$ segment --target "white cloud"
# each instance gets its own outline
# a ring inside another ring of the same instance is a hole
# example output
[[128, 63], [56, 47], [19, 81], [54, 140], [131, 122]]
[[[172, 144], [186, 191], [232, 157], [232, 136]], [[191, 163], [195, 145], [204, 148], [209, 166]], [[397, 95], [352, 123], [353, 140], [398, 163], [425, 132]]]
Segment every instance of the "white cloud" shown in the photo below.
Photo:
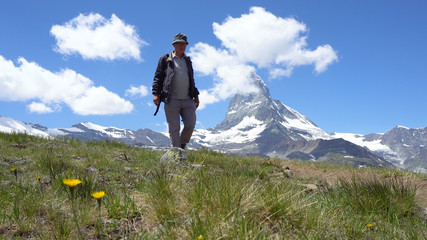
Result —
[[290, 77], [290, 76], [292, 73], [293, 68], [291, 67], [287, 68], [289, 69], [275, 68], [270, 69], [269, 74], [270, 78], [275, 79], [275, 78], [284, 77]]
[[308, 30], [306, 25], [292, 18], [284, 18], [276, 16], [260, 7], [251, 7], [249, 14], [244, 14], [237, 18], [229, 17], [222, 23], [213, 23], [213, 31], [215, 35], [222, 43], [222, 49], [218, 49], [205, 43], [198, 43], [189, 49], [189, 54], [192, 58], [195, 70], [203, 74], [214, 76], [214, 86], [210, 89], [201, 91], [200, 100], [202, 109], [206, 104], [214, 103], [232, 96], [236, 93], [247, 93], [255, 91], [255, 87], [251, 83], [249, 78], [250, 74], [258, 69], [267, 69], [271, 78], [290, 77], [295, 67], [306, 65], [314, 65], [316, 73], [324, 72], [330, 64], [338, 60], [336, 52], [329, 44], [319, 46], [313, 51], [307, 48], [306, 35]]
[[128, 90], [127, 88], [125, 95], [127, 96], [138, 97], [143, 97], [148, 95], [149, 94], [148, 87], [142, 85], [138, 87], [134, 87], [132, 84], [131, 86]]
[[63, 25], [56, 25], [52, 26], [50, 33], [56, 38], [57, 44], [54, 50], [65, 55], [71, 55], [75, 53], [79, 54], [85, 59], [100, 59], [104, 60], [127, 59], [132, 59], [141, 60], [140, 53], [140, 47], [147, 45], [149, 44], [139, 38], [134, 26], [128, 25], [113, 13], [109, 20], [98, 14], [91, 13], [86, 15], [81, 14]]
[[321, 72], [326, 70], [327, 66], [337, 60], [336, 53], [330, 45], [319, 46], [316, 50], [311, 51], [307, 48], [306, 35], [307, 29], [306, 25], [292, 18], [284, 18], [278, 17], [260, 7], [252, 7], [249, 14], [244, 14], [239, 18], [228, 17], [222, 24], [213, 23], [214, 34], [221, 40], [223, 45], [239, 59], [244, 62], [255, 64], [260, 68], [282, 67], [288, 71], [293, 67], [297, 66], [314, 64], [316, 72]]
[[84, 94], [70, 102], [70, 105], [74, 112], [81, 115], [107, 115], [119, 113], [130, 113], [133, 109], [133, 105], [129, 102], [120, 97], [116, 94], [109, 91], [102, 86], [100, 87], [91, 87], [85, 90]]
[[32, 103], [27, 106], [28, 110], [33, 113], [39, 113], [41, 114], [54, 112], [54, 110], [50, 107], [43, 103], [32, 102]]
[[199, 108], [202, 109], [208, 104], [214, 103], [232, 96], [237, 93], [248, 93], [256, 91], [256, 89], [251, 83], [249, 77], [251, 73], [255, 71], [254, 67], [243, 63], [238, 59], [226, 50], [219, 50], [213, 47], [203, 43], [197, 43], [190, 51], [189, 55], [191, 55], [194, 69], [195, 69], [203, 74], [210, 75], [214, 75], [214, 87], [208, 90], [201, 90], [199, 98], [200, 100], [200, 104]]
[[212, 92], [210, 92], [207, 90], [201, 90], [199, 95], [200, 103], [199, 107], [197, 108], [200, 110], [205, 108], [206, 106], [206, 105], [218, 102], [220, 100], [219, 97], [215, 96]]
[[88, 115], [122, 114], [131, 112], [133, 109], [133, 104], [125, 100], [101, 86], [97, 87], [91, 80], [69, 69], [65, 69], [55, 73], [45, 69], [33, 62], [29, 62], [23, 58], [18, 58], [18, 67], [11, 61], [6, 59], [0, 55], [0, 100], [9, 101], [18, 101], [39, 100], [28, 105], [28, 109], [32, 112], [42, 113], [55, 112], [61, 109], [60, 104], [65, 104], [69, 106], [75, 114]]

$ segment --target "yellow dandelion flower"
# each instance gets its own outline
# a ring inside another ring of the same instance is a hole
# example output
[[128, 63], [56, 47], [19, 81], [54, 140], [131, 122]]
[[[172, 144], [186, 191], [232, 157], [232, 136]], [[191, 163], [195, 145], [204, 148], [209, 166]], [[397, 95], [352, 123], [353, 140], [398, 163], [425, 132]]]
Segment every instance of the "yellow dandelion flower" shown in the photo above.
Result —
[[42, 177], [38, 176], [35, 178], [39, 181], [42, 179], [40, 178]]
[[197, 238], [197, 240], [203, 240], [203, 236], [201, 235], [200, 234]]
[[11, 172], [12, 172], [16, 179], [17, 181], [18, 179], [18, 172], [16, 168], [11, 168]]
[[79, 184], [83, 182], [82, 181], [78, 179], [63, 179], [63, 183], [68, 186], [68, 187], [73, 188]]
[[177, 178], [181, 178], [181, 175], [177, 175]]
[[139, 170], [139, 167], [135, 167], [135, 170]]
[[107, 194], [103, 191], [97, 191], [99, 192], [95, 192], [91, 194], [94, 198], [98, 200], [99, 199], [100, 199], [106, 195]]
[[367, 224], [367, 227], [372, 228], [373, 226], [373, 224]]

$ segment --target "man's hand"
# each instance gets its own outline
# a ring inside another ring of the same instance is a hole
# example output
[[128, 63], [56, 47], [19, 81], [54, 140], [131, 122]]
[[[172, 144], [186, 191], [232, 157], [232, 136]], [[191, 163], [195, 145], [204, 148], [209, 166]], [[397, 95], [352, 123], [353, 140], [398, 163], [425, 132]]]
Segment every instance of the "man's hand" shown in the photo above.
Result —
[[161, 101], [160, 102], [160, 97], [158, 95], [154, 95], [153, 97], [153, 101], [156, 106], [160, 106], [159, 105]]
[[197, 109], [199, 105], [199, 99], [197, 98], [195, 98], [194, 101], [196, 108]]

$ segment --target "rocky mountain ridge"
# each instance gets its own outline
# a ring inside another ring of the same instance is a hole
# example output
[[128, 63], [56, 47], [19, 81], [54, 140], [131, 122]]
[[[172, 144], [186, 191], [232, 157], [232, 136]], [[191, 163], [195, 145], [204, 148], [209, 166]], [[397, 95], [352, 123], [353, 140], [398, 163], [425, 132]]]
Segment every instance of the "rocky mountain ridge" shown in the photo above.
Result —
[[[212, 129], [196, 129], [189, 145], [192, 149], [207, 148], [233, 154], [254, 155], [315, 161], [326, 161], [344, 163], [359, 166], [391, 166], [391, 163], [397, 166], [405, 166], [405, 160], [409, 161], [407, 167], [412, 170], [427, 172], [426, 150], [427, 142], [427, 128], [411, 129], [399, 126], [385, 133], [364, 135], [356, 134], [336, 133], [328, 134], [299, 112], [272, 98], [268, 88], [259, 76], [252, 74], [251, 79], [258, 88], [258, 92], [244, 95], [238, 94], [231, 99], [225, 119]], [[69, 128], [50, 129], [46, 127], [35, 124], [24, 123], [10, 118], [0, 116], [0, 131], [7, 132], [24, 132], [45, 137], [54, 136], [65, 136], [86, 139], [102, 139], [117, 140], [132, 145], [154, 148], [168, 148], [170, 142], [167, 134], [145, 129], [131, 130], [100, 126], [89, 122], [76, 124]]]
[[305, 116], [295, 110], [272, 98], [267, 87], [261, 78], [254, 73], [251, 78], [254, 84], [260, 90], [255, 93], [235, 95], [231, 100], [224, 120], [213, 128], [195, 131], [191, 146], [196, 148], [205, 147], [231, 153], [247, 155], [262, 155], [268, 157], [291, 158], [315, 161], [337, 161], [341, 159], [343, 163], [359, 166], [392, 166], [384, 159], [359, 146], [340, 138], [336, 139], [321, 129]]
[[397, 126], [383, 134], [369, 134], [365, 135], [336, 133], [331, 134], [332, 137], [340, 137], [342, 138], [369, 149], [377, 155], [398, 166], [403, 166], [409, 170], [427, 173], [427, 127], [423, 128], [409, 128], [401, 126]]

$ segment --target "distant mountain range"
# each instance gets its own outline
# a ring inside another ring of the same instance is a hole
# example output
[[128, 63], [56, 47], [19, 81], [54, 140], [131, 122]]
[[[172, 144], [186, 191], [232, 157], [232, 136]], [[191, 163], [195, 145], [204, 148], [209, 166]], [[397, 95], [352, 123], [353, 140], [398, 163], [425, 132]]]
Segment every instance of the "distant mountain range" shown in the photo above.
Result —
[[[388, 167], [396, 166], [419, 172], [427, 172], [427, 128], [411, 129], [398, 126], [387, 132], [363, 135], [346, 133], [326, 133], [305, 116], [277, 100], [273, 100], [266, 85], [258, 75], [253, 74], [251, 79], [260, 90], [256, 93], [243, 95], [237, 94], [231, 100], [224, 120], [212, 129], [196, 129], [188, 147], [196, 149], [207, 148], [232, 154], [265, 156], [312, 161], [324, 161], [348, 164], [361, 167], [367, 166]], [[26, 123], [6, 117], [0, 116], [0, 132], [23, 132], [44, 137], [55, 136], [64, 136], [85, 139], [99, 140], [104, 139], [121, 141], [130, 145], [154, 148], [167, 148], [170, 144], [168, 134], [157, 132], [147, 129], [131, 130], [100, 126], [89, 122], [76, 124], [69, 128], [50, 129], [36, 124]]]

